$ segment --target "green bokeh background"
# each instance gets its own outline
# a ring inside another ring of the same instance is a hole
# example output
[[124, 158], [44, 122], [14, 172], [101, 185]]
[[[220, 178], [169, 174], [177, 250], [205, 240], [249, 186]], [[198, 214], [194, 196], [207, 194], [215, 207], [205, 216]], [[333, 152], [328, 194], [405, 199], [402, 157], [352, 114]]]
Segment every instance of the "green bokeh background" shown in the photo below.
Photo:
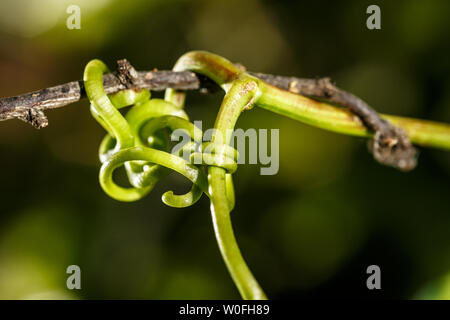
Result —
[[[450, 122], [449, 1], [264, 1], [100, 0], [3, 0], [0, 4], [0, 97], [15, 95], [81, 78], [85, 63], [98, 57], [114, 68], [116, 59], [127, 58], [139, 70], [170, 69], [180, 55], [189, 50], [207, 50], [241, 63], [249, 70], [275, 74], [308, 77], [330, 76], [341, 87], [358, 95], [381, 112]], [[368, 153], [365, 140], [322, 131], [262, 110], [255, 108], [243, 114], [238, 123], [239, 128], [280, 128], [280, 169], [276, 176], [260, 176], [258, 165], [241, 165], [235, 175], [236, 205], [232, 217], [238, 241], [250, 267], [270, 298], [450, 298], [450, 152], [422, 148], [419, 167], [408, 175], [377, 164]], [[184, 178], [174, 174], [143, 200], [133, 203], [121, 203], [107, 197], [99, 187], [97, 149], [104, 132], [89, 114], [88, 101], [84, 101], [47, 113], [51, 125], [39, 131], [18, 120], [0, 122], [0, 299], [48, 298], [103, 299], [221, 299], [240, 298], [222, 261], [214, 238], [207, 197], [188, 209], [169, 209], [160, 200], [160, 195], [171, 187], [180, 192], [190, 187]], [[204, 128], [213, 124], [223, 94], [207, 95], [189, 92], [186, 109], [192, 120], [203, 120]], [[80, 265], [82, 273], [82, 291], [66, 289], [66, 267], [73, 264]], [[366, 268], [372, 264], [380, 265], [382, 275], [382, 290], [370, 291], [366, 288]], [[366, 29], [366, 7], [376, 3], [381, 7], [382, 30]], [[68, 4], [78, 4], [81, 9], [81, 30], [67, 30], [66, 23]]]

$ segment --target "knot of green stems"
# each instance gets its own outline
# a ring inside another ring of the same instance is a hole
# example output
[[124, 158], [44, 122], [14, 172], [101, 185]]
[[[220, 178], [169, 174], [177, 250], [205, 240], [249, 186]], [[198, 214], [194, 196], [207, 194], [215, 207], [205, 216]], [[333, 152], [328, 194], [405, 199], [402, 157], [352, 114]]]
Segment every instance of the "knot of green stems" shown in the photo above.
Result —
[[[91, 104], [91, 112], [94, 118], [103, 126], [107, 133], [100, 145], [99, 156], [102, 165], [99, 178], [101, 186], [110, 197], [122, 201], [137, 201], [150, 192], [158, 181], [173, 170], [183, 175], [193, 182], [191, 190], [184, 195], [177, 195], [170, 191], [165, 192], [162, 199], [165, 204], [174, 207], [184, 207], [192, 205], [205, 193], [209, 196], [207, 176], [205, 172], [205, 166], [216, 166], [226, 170], [229, 182], [227, 186], [227, 194], [230, 207], [234, 205], [233, 186], [231, 182], [231, 175], [237, 168], [237, 151], [228, 145], [209, 142], [203, 143], [203, 132], [191, 122], [183, 109], [171, 102], [169, 98], [163, 99], [150, 99], [151, 95], [149, 90], [129, 89], [107, 96], [103, 87], [102, 75], [108, 71], [104, 63], [98, 60], [93, 60], [85, 67], [84, 78], [86, 92]], [[175, 154], [169, 153], [170, 141], [165, 129], [170, 131], [181, 130], [192, 139]], [[129, 182], [132, 187], [123, 187], [118, 185], [113, 178], [114, 171], [121, 166], [125, 167]], [[131, 107], [124, 117], [118, 110], [125, 107]], [[187, 152], [189, 156], [188, 160], [181, 156]]]
[[[215, 125], [215, 129], [210, 142], [203, 142], [203, 132], [190, 121], [184, 110], [185, 93], [167, 89], [164, 99], [150, 99], [151, 94], [148, 90], [128, 89], [109, 96], [105, 92], [103, 85], [103, 74], [108, 72], [106, 65], [98, 60], [93, 60], [87, 64], [84, 73], [84, 84], [87, 95], [91, 103], [91, 113], [108, 133], [100, 144], [99, 155], [102, 165], [99, 176], [101, 186], [106, 193], [113, 198], [122, 201], [134, 201], [140, 199], [151, 191], [157, 182], [173, 170], [183, 175], [194, 183], [190, 191], [182, 195], [176, 195], [171, 191], [164, 193], [162, 199], [165, 204], [175, 207], [185, 207], [194, 204], [204, 192], [210, 199], [212, 219], [216, 237], [225, 263], [242, 297], [246, 299], [262, 299], [266, 297], [244, 260], [237, 244], [231, 224], [230, 213], [234, 206], [235, 199], [232, 178], [232, 174], [237, 168], [238, 152], [230, 146], [230, 134], [241, 112], [252, 107], [257, 96], [261, 94], [254, 78], [244, 75], [241, 79], [238, 68], [227, 74], [228, 61], [217, 56], [210, 56], [225, 67], [217, 74], [216, 70], [208, 74], [209, 67], [200, 61], [191, 60], [184, 56], [176, 65], [174, 70], [180, 69], [203, 72], [223, 87], [227, 93], [224, 98]], [[169, 153], [170, 143], [163, 129], [171, 131], [181, 130], [190, 137], [190, 141], [175, 153]], [[131, 187], [120, 187], [113, 179], [114, 170], [122, 166], [125, 167]], [[119, 110], [124, 107], [131, 107], [124, 117]], [[187, 151], [189, 158], [184, 157]]]

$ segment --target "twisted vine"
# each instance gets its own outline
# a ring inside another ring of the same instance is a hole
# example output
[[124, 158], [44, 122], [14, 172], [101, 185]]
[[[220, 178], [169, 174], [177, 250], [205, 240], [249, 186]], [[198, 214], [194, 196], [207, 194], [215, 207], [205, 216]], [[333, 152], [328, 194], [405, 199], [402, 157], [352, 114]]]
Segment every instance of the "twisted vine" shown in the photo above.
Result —
[[[122, 201], [134, 201], [140, 199], [150, 192], [157, 182], [173, 170], [183, 175], [193, 183], [191, 190], [184, 195], [176, 195], [171, 191], [164, 193], [162, 199], [165, 204], [175, 207], [184, 207], [192, 205], [205, 193], [211, 200], [211, 212], [216, 238], [224, 261], [243, 299], [266, 299], [265, 294], [252, 274], [243, 258], [236, 241], [231, 224], [230, 213], [234, 206], [234, 194], [232, 174], [236, 169], [237, 151], [230, 146], [231, 134], [242, 111], [251, 109], [255, 105], [294, 119], [325, 129], [351, 135], [372, 137], [372, 133], [348, 111], [276, 88], [242, 70], [224, 58], [207, 52], [193, 51], [182, 56], [175, 65], [174, 71], [190, 71], [204, 75], [220, 86], [226, 93], [217, 116], [211, 141], [203, 144], [203, 132], [191, 122], [184, 111], [185, 93], [167, 88], [164, 99], [152, 99], [149, 90], [128, 89], [107, 97], [103, 87], [102, 75], [109, 70], [99, 59], [89, 62], [84, 71], [85, 90], [90, 101], [92, 114], [108, 133], [100, 144], [99, 155], [102, 165], [99, 176], [101, 187], [112, 198]], [[406, 166], [403, 155], [409, 150], [409, 140], [418, 144], [450, 149], [450, 125], [427, 121], [383, 115], [383, 118], [401, 127], [407, 135], [406, 140], [395, 141], [394, 137], [388, 137], [382, 151], [386, 163], [401, 168]], [[170, 143], [161, 130], [165, 128], [174, 131], [180, 129], [187, 133], [192, 140], [174, 154], [168, 152]], [[131, 187], [123, 187], [116, 184], [113, 178], [114, 171], [121, 166], [125, 167]], [[124, 118], [118, 109], [131, 106]], [[186, 152], [190, 155], [188, 160], [181, 156]]]
[[[173, 170], [183, 175], [194, 183], [189, 192], [183, 195], [176, 195], [171, 191], [167, 191], [162, 198], [164, 203], [173, 207], [184, 207], [192, 205], [205, 193], [209, 196], [207, 178], [203, 169], [194, 165], [180, 156], [186, 152], [191, 152], [190, 158], [201, 159], [203, 162], [226, 169], [229, 175], [235, 171], [237, 166], [236, 162], [237, 154], [231, 147], [211, 148], [211, 143], [202, 143], [203, 132], [190, 121], [180, 104], [172, 103], [173, 99], [150, 99], [151, 95], [148, 90], [132, 89], [125, 90], [109, 96], [104, 91], [102, 80], [103, 73], [108, 72], [106, 65], [99, 60], [93, 60], [85, 67], [84, 80], [86, 92], [91, 102], [91, 113], [107, 132], [99, 147], [99, 157], [102, 164], [99, 176], [100, 183], [104, 191], [111, 197], [120, 201], [135, 201], [140, 199], [150, 192], [158, 181]], [[184, 145], [175, 155], [168, 152], [169, 141], [162, 131], [165, 127], [172, 131], [181, 129], [191, 137], [192, 141]], [[121, 166], [125, 167], [129, 182], [132, 187], [123, 187], [116, 184], [113, 178], [114, 171]], [[126, 106], [132, 106], [124, 117], [118, 110]], [[233, 199], [231, 189], [229, 201]]]

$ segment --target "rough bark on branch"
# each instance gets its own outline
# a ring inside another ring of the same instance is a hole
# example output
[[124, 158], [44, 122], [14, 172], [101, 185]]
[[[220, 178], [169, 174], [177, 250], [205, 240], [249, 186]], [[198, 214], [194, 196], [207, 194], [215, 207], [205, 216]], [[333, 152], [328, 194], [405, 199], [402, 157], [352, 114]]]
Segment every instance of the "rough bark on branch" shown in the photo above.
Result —
[[[16, 118], [29, 122], [38, 128], [46, 126], [47, 122], [42, 112], [44, 110], [58, 108], [75, 102], [86, 97], [83, 85], [83, 81], [75, 81], [13, 97], [0, 98], [0, 121]], [[138, 78], [135, 83], [139, 87], [155, 91], [160, 91], [169, 88], [174, 88], [182, 90], [192, 90], [199, 89], [200, 85], [200, 81], [194, 73], [188, 72], [156, 71], [150, 71], [148, 72], [138, 72]], [[104, 74], [103, 80], [106, 93], [110, 94], [127, 88], [114, 73]]]

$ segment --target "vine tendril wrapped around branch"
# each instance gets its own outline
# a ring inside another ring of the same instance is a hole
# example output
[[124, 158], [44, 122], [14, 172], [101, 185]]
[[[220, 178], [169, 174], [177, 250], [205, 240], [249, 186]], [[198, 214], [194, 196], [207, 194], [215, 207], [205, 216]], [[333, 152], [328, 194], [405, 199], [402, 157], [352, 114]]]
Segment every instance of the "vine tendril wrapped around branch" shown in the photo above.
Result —
[[[207, 77], [226, 91], [215, 124], [211, 141], [204, 144], [202, 131], [191, 122], [184, 110], [185, 92], [167, 88], [164, 99], [150, 99], [151, 95], [148, 90], [128, 89], [107, 97], [103, 87], [102, 76], [108, 69], [99, 59], [89, 62], [84, 71], [84, 82], [87, 95], [91, 103], [91, 111], [94, 117], [106, 130], [107, 134], [100, 145], [99, 154], [102, 165], [99, 178], [102, 188], [112, 198], [123, 201], [136, 201], [149, 193], [157, 182], [173, 170], [183, 175], [193, 183], [191, 190], [184, 195], [176, 195], [170, 190], [162, 196], [164, 204], [175, 207], [184, 207], [194, 204], [204, 192], [210, 199], [212, 219], [216, 237], [223, 259], [243, 299], [266, 299], [265, 295], [243, 258], [236, 241], [231, 222], [230, 213], [234, 206], [234, 194], [232, 174], [237, 168], [237, 151], [229, 145], [232, 132], [242, 111], [251, 109], [255, 105], [279, 114], [317, 127], [349, 135], [374, 138], [374, 150], [378, 161], [405, 170], [413, 168], [416, 162], [416, 152], [410, 142], [422, 145], [450, 149], [450, 125], [441, 123], [386, 115], [381, 115], [383, 127], [379, 133], [370, 132], [361, 120], [348, 110], [340, 108], [277, 88], [246, 72], [224, 58], [205, 51], [193, 51], [182, 56], [175, 65], [174, 71], [191, 71]], [[190, 137], [190, 141], [175, 153], [169, 153], [170, 141], [161, 131], [165, 128], [173, 132], [180, 129]], [[125, 167], [131, 187], [123, 187], [116, 184], [113, 179], [114, 169]], [[131, 107], [124, 117], [118, 109]], [[387, 126], [387, 121], [400, 127]], [[186, 151], [189, 157], [184, 157]]]
[[[95, 119], [103, 126], [107, 133], [100, 145], [99, 152], [99, 157], [102, 164], [99, 177], [100, 183], [104, 191], [113, 198], [122, 201], [137, 201], [150, 192], [158, 181], [169, 173], [171, 169], [183, 175], [194, 183], [189, 192], [183, 195], [176, 195], [171, 191], [166, 192], [161, 199], [165, 204], [175, 207], [184, 207], [194, 204], [204, 192], [209, 196], [207, 178], [203, 168], [195, 165], [179, 156], [188, 150], [191, 159], [197, 158], [204, 159], [201, 164], [205, 163], [223, 168], [231, 174], [236, 170], [237, 152], [229, 147], [206, 148], [209, 144], [202, 143], [203, 132], [190, 121], [180, 104], [176, 105], [168, 99], [150, 99], [151, 95], [148, 90], [130, 89], [119, 92], [108, 97], [103, 89], [102, 76], [109, 69], [99, 60], [93, 60], [85, 67], [84, 78], [86, 92], [91, 102], [91, 112]], [[166, 128], [172, 131], [180, 129], [187, 133], [193, 140], [178, 151], [178, 156], [166, 151], [170, 147], [168, 139], [161, 130]], [[125, 167], [129, 181], [132, 187], [123, 187], [116, 184], [113, 179], [114, 170], [122, 166]], [[125, 117], [119, 112], [120, 108], [131, 106]], [[234, 198], [233, 191], [229, 189], [230, 201]]]

